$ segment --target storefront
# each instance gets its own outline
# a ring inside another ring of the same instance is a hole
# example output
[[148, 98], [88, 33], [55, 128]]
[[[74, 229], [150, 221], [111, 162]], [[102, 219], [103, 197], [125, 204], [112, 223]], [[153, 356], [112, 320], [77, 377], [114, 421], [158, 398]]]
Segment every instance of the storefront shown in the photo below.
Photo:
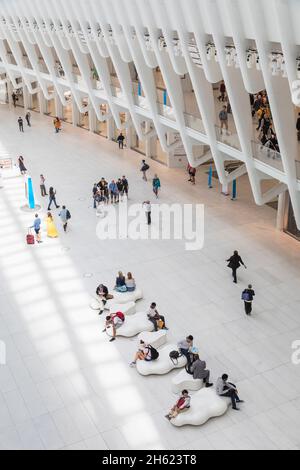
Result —
[[288, 204], [287, 214], [286, 221], [286, 225], [285, 232], [300, 241], [300, 231], [297, 227], [297, 226], [292, 205], [289, 197]]
[[8, 102], [8, 97], [7, 84], [5, 80], [0, 78], [0, 104], [7, 104]]
[[[54, 98], [50, 100], [45, 100], [45, 114], [52, 117], [56, 117], [56, 111], [55, 100]], [[54, 97], [54, 87], [48, 87], [48, 94], [52, 94]]]
[[89, 103], [88, 98], [83, 98], [82, 101], [82, 107], [87, 109], [87, 111], [82, 113], [79, 113], [79, 120], [78, 127], [80, 127], [84, 129], [89, 130], [89, 116], [88, 105]]
[[64, 122], [71, 124], [73, 124], [72, 109], [72, 96], [70, 91], [64, 93], [66, 101], [67, 102], [65, 106], [63, 106], [63, 114], [62, 118]]
[[[107, 121], [99, 121], [97, 118], [96, 128], [95, 133], [103, 137], [108, 138], [108, 125]], [[100, 107], [100, 110], [103, 116], [107, 115], [108, 110], [108, 106], [104, 104], [103, 103]]]
[[[124, 112], [125, 113], [120, 113], [120, 119], [122, 127], [124, 124], [125, 126], [126, 120], [126, 113]], [[114, 134], [114, 138], [112, 139], [116, 142], [121, 131], [119, 128], [118, 130], [115, 126]], [[122, 131], [124, 133], [125, 135], [125, 131]]]

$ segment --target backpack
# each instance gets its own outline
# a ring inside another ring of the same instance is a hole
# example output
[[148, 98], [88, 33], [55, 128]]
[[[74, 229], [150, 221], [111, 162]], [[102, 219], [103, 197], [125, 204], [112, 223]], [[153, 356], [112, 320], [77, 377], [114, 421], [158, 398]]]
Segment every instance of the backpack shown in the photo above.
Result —
[[178, 361], [179, 357], [181, 357], [180, 353], [178, 352], [180, 351], [171, 351], [169, 355], [169, 356], [171, 360], [174, 365], [178, 365]]
[[150, 169], [150, 166], [149, 165], [145, 163], [142, 168], [141, 171], [146, 171]]
[[70, 220], [71, 219], [71, 215], [69, 211], [70, 210], [67, 210], [66, 215], [67, 220]]
[[242, 300], [248, 302], [252, 301], [253, 299], [252, 300], [252, 296], [251, 292], [250, 292], [246, 290], [246, 292], [245, 290], [242, 294]]
[[125, 316], [122, 312], [118, 312], [114, 315], [119, 318], [120, 318], [123, 323], [125, 320]]
[[148, 348], [150, 352], [151, 358], [151, 360], [157, 360], [159, 357], [159, 353], [153, 346], [149, 345]]

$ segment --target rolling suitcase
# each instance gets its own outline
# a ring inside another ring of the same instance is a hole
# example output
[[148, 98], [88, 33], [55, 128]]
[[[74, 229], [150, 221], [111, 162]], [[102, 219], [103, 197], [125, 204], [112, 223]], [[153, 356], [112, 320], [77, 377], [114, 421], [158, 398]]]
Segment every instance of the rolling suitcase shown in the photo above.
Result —
[[31, 228], [30, 230], [29, 228], [28, 233], [26, 237], [27, 245], [33, 245], [35, 244], [35, 240], [34, 236], [31, 231]]

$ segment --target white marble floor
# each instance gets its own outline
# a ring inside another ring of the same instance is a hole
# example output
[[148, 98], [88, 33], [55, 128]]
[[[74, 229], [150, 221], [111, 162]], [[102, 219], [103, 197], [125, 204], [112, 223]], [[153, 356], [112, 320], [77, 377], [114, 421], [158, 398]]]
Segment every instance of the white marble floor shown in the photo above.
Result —
[[[16, 112], [0, 106], [0, 154], [15, 156], [22, 154], [38, 188], [39, 174], [43, 171], [48, 184], [56, 186], [59, 204], [67, 204], [72, 214], [70, 232], [56, 240], [45, 240], [42, 246], [27, 247], [23, 241], [32, 216], [20, 211], [24, 190], [21, 178], [7, 180], [0, 191], [0, 338], [7, 345], [7, 366], [0, 366], [0, 449], [300, 449], [300, 368], [291, 364], [291, 343], [300, 338], [300, 244], [274, 229], [276, 213], [272, 208], [255, 206], [245, 177], [239, 183], [239, 200], [233, 203], [221, 195], [219, 189], [207, 190], [207, 175], [198, 175], [197, 186], [190, 187], [182, 170], [171, 170], [152, 162], [151, 173], [158, 172], [162, 181], [161, 201], [166, 202], [206, 203], [206, 237], [204, 250], [193, 253], [185, 252], [183, 242], [165, 242], [99, 241], [96, 237], [96, 218], [91, 205], [90, 193], [93, 182], [104, 176], [110, 178], [126, 174], [131, 182], [131, 202], [152, 198], [151, 185], [141, 181], [139, 170], [141, 156], [130, 151], [118, 151], [116, 145], [86, 131], [65, 125], [62, 135], [54, 135], [51, 119], [33, 113], [33, 127], [22, 135], [17, 131]], [[115, 274], [119, 269], [132, 271], [145, 293], [141, 308], [156, 300], [170, 327], [169, 341], [175, 341], [191, 333], [212, 371], [213, 380], [226, 371], [236, 383], [246, 403], [240, 413], [232, 412], [199, 428], [174, 429], [163, 416], [176, 397], [171, 393], [171, 376], [143, 378], [127, 366], [136, 348], [137, 340], [120, 339], [111, 345], [101, 333], [102, 322], [88, 306], [91, 295], [100, 280], [112, 286]], [[240, 285], [234, 286], [224, 261], [234, 249], [240, 249], [249, 269], [240, 273]], [[247, 318], [242, 311], [241, 290], [251, 280], [257, 292], [253, 318]], [[92, 273], [93, 277], [85, 278], [84, 273]], [[47, 201], [42, 201], [44, 215]]]

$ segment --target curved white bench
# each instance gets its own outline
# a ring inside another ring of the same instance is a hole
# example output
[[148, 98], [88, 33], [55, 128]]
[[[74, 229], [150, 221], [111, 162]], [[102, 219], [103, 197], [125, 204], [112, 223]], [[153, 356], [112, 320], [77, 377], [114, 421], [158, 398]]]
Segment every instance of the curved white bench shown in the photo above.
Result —
[[136, 306], [135, 302], [128, 302], [130, 303], [122, 304], [113, 304], [110, 308], [110, 314], [114, 313], [121, 312], [126, 316], [131, 316], [135, 314], [136, 312]]
[[103, 305], [102, 301], [99, 299], [95, 297], [94, 296], [91, 300], [90, 304], [90, 308], [93, 310], [98, 310], [98, 311], [104, 308]]
[[105, 307], [106, 309], [110, 309], [113, 305], [118, 304], [125, 304], [131, 302], [135, 302], [143, 298], [143, 293], [141, 289], [137, 289], [133, 292], [126, 292], [122, 293], [114, 291], [111, 294], [115, 297], [112, 299], [107, 301], [107, 303]]
[[195, 379], [192, 377], [194, 376], [187, 373], [186, 369], [180, 371], [177, 375], [172, 378], [172, 390], [174, 394], [180, 393], [184, 390], [195, 391], [202, 389], [204, 384], [202, 379]]
[[165, 330], [160, 330], [156, 332], [142, 332], [138, 337], [139, 340], [151, 345], [156, 349], [157, 349], [163, 346], [167, 341], [167, 331]]
[[133, 337], [137, 335], [142, 332], [148, 331], [149, 332], [153, 331], [154, 327], [152, 323], [148, 319], [146, 312], [140, 312], [133, 315], [126, 317], [124, 324], [117, 330], [117, 336], [128, 337]]
[[214, 389], [209, 389], [205, 388], [193, 395], [191, 399], [191, 407], [186, 411], [180, 414], [174, 419], [171, 420], [172, 425], [179, 427], [187, 425], [200, 426], [204, 424], [212, 418], [219, 417], [223, 415], [227, 412], [228, 408], [231, 403], [231, 399], [219, 397]]
[[144, 376], [153, 375], [163, 375], [169, 373], [171, 370], [185, 367], [187, 361], [185, 356], [179, 357], [178, 362], [173, 363], [170, 358], [169, 355], [170, 352], [178, 349], [176, 345], [170, 344], [158, 350], [160, 355], [158, 359], [154, 361], [137, 361], [137, 370], [140, 374]]

